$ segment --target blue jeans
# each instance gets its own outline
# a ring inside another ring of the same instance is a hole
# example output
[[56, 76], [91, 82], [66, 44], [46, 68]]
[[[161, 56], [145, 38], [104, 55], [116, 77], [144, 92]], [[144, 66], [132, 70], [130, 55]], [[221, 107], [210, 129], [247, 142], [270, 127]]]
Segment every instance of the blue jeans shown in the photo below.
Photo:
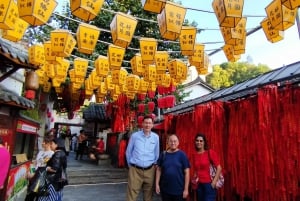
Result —
[[215, 201], [216, 199], [217, 191], [216, 189], [212, 188], [211, 183], [201, 183], [198, 185], [197, 192], [197, 201]]

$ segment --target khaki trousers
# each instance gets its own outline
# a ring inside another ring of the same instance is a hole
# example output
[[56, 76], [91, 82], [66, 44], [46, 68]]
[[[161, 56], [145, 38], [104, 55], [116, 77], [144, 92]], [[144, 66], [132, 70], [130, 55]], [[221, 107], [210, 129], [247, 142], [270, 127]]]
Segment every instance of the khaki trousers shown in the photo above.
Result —
[[139, 194], [142, 189], [143, 195], [143, 201], [152, 201], [154, 187], [155, 175], [155, 166], [147, 170], [138, 169], [138, 168], [131, 166], [129, 168], [128, 177], [127, 196], [126, 201], [136, 201]]

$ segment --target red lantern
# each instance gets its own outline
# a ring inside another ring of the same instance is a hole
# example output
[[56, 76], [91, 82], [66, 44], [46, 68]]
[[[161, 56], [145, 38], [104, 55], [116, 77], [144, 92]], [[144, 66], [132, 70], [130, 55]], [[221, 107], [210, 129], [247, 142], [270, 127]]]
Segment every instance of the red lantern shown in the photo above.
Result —
[[164, 104], [166, 104], [166, 108], [169, 108], [174, 107], [176, 100], [175, 96], [173, 95], [169, 95], [164, 97], [166, 103]]
[[138, 121], [138, 127], [141, 128], [142, 127], [143, 119], [144, 121], [144, 116], [138, 116], [137, 123]]
[[151, 113], [153, 112], [155, 107], [155, 103], [153, 101], [149, 101], [151, 102], [148, 102], [148, 112], [152, 112]]
[[52, 122], [54, 122], [54, 118], [52, 116], [51, 121]]
[[146, 94], [142, 94], [138, 93], [137, 95], [137, 99], [140, 101], [141, 101], [145, 100], [146, 96]]
[[155, 96], [155, 92], [153, 91], [148, 91], [147, 94], [148, 94], [148, 98], [153, 99]]
[[157, 89], [159, 94], [162, 95], [166, 93], [165, 88], [166, 87], [158, 86]]
[[172, 83], [168, 88], [168, 91], [171, 92], [171, 93], [176, 91], [176, 85], [175, 87]]
[[164, 97], [162, 98], [157, 99], [158, 104], [158, 108], [166, 108], [166, 105]]
[[138, 112], [143, 113], [144, 113], [145, 109], [145, 104], [138, 104]]
[[156, 115], [153, 113], [151, 113], [150, 116], [154, 122]]
[[51, 116], [51, 112], [47, 112], [47, 117], [50, 118]]
[[33, 100], [35, 97], [35, 93], [37, 93], [33, 90], [26, 90], [25, 93], [25, 97], [28, 99]]

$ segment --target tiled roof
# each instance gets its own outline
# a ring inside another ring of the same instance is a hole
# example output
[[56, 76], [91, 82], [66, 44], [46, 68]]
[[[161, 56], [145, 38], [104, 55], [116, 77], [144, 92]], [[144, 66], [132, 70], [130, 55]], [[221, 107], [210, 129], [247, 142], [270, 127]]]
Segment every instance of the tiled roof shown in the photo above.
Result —
[[190, 100], [182, 104], [176, 106], [165, 111], [164, 110], [164, 114], [173, 113], [181, 113], [191, 111], [195, 105], [201, 104], [207, 102], [214, 100], [230, 101], [235, 99], [240, 98], [257, 93], [258, 88], [271, 84], [281, 84], [287, 81], [291, 83], [300, 83], [300, 61], [294, 63], [268, 72], [258, 76], [254, 78], [237, 84], [230, 87], [221, 89], [209, 94]]
[[32, 101], [27, 99], [24, 97], [20, 96], [14, 92], [9, 90], [4, 87], [0, 85], [0, 104], [11, 105], [9, 106], [17, 107], [25, 109], [31, 109], [35, 107], [35, 102]]
[[106, 120], [110, 119], [106, 116], [105, 107], [107, 107], [103, 104], [95, 104], [91, 103], [83, 112], [83, 118], [86, 120]]
[[29, 64], [28, 57], [28, 50], [22, 46], [14, 42], [1, 38], [0, 39], [0, 53], [9, 59], [20, 65], [24, 65], [29, 68], [35, 68], [35, 67]]

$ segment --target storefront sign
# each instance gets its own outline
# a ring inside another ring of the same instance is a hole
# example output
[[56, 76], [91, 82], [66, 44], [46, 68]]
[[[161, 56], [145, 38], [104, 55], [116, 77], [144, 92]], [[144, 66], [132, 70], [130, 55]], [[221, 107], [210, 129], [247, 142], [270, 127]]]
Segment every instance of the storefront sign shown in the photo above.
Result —
[[22, 121], [18, 121], [17, 126], [17, 132], [27, 133], [32, 134], [36, 134], [37, 132], [38, 127], [37, 129], [37, 127], [26, 123]]

